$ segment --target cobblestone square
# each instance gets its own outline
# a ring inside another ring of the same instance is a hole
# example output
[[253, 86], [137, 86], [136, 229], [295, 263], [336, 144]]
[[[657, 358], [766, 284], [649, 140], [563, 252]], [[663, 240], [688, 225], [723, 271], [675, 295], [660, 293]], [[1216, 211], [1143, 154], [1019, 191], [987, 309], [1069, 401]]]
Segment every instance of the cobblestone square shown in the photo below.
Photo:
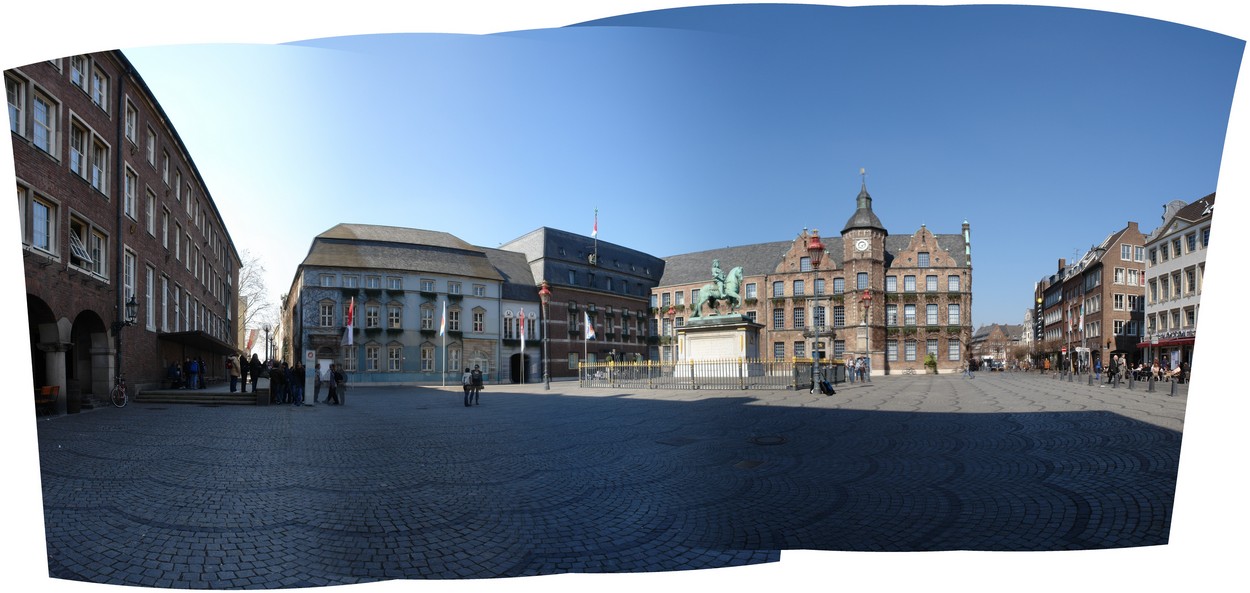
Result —
[[53, 578], [99, 583], [176, 588], [261, 588], [322, 586], [399, 579], [478, 579], [574, 573], [633, 573], [772, 564], [790, 550], [913, 552], [1102, 550], [1168, 544], [1187, 391], [1170, 396], [1169, 385], [1112, 388], [1021, 373], [981, 373], [972, 381], [955, 375], [878, 377], [870, 384], [840, 385], [834, 397], [791, 391], [628, 391], [580, 388], [574, 383], [487, 386], [479, 406], [464, 408], [459, 388], [353, 388], [345, 406], [219, 406], [137, 403], [37, 422], [49, 572]]

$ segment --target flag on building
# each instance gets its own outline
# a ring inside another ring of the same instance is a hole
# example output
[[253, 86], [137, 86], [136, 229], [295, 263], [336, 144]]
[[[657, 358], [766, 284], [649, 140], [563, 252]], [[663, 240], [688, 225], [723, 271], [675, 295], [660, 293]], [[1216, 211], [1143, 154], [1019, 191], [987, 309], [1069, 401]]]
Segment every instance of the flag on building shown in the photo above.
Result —
[[354, 342], [353, 340], [354, 328], [354, 297], [351, 297], [345, 315], [345, 329], [343, 338], [341, 342], [343, 345], [352, 346]]
[[591, 236], [597, 238], [598, 225], [597, 224], [597, 209], [595, 209], [595, 213], [594, 224]]
[[1084, 317], [1084, 306], [1082, 303], [1080, 310], [1080, 317], [1079, 328], [1081, 332], [1083, 339], [1084, 337], [1085, 330]]
[[244, 352], [250, 352], [255, 344], [256, 340], [259, 330], [254, 328], [249, 330], [248, 331], [248, 336]]
[[525, 348], [526, 337], [525, 314], [523, 309], [519, 313], [520, 333], [521, 351], [524, 352]]
[[588, 312], [584, 312], [585, 332], [585, 340], [591, 340], [595, 339], [596, 335], [593, 326], [589, 317]]
[[439, 333], [440, 337], [445, 335], [446, 327], [446, 301], [444, 301], [442, 313], [440, 321]]

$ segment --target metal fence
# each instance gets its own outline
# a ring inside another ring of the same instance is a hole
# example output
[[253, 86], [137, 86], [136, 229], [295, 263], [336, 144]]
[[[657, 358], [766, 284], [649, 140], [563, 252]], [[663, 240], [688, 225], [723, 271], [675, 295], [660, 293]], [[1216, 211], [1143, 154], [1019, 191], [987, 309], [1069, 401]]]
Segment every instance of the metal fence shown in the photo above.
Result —
[[[579, 384], [583, 387], [597, 387], [651, 389], [780, 389], [811, 390], [813, 359], [765, 360], [755, 358], [675, 362], [629, 362], [579, 363]], [[843, 361], [821, 362], [820, 370], [822, 375], [833, 383], [845, 381], [845, 368]]]

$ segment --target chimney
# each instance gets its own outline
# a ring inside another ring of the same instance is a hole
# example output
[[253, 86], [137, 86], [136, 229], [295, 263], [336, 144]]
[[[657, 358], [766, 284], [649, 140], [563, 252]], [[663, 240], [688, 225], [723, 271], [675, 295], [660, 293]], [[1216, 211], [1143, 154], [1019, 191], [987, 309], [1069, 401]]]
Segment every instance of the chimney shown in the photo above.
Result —
[[1065, 269], [1066, 265], [1066, 259], [1061, 257], [1058, 261], [1058, 270], [1062, 270]]

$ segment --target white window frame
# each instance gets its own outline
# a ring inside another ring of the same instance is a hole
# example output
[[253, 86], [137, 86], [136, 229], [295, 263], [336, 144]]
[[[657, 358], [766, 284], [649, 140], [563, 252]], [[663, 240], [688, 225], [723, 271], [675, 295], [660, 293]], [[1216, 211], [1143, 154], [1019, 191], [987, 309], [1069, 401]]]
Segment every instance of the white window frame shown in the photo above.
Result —
[[154, 267], [147, 263], [145, 266], [146, 277], [145, 290], [145, 299], [143, 306], [145, 310], [146, 328], [149, 331], [156, 332], [156, 324], [155, 307], [153, 306], [156, 301], [154, 292], [156, 287], [155, 279], [156, 271]]
[[[59, 155], [59, 137], [60, 103], [49, 95], [36, 88], [32, 100], [32, 119], [33, 125], [31, 141], [35, 147], [51, 155]], [[40, 103], [43, 103], [43, 121], [40, 120]]]

